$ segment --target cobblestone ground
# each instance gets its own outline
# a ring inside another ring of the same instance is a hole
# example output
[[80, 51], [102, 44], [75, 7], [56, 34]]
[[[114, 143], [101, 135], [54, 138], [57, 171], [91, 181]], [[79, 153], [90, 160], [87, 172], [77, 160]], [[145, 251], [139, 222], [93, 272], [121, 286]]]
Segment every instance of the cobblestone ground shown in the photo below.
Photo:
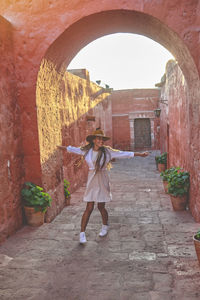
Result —
[[87, 244], [83, 246], [78, 243], [79, 235], [80, 219], [85, 206], [82, 202], [84, 186], [72, 195], [72, 205], [65, 208], [59, 216], [50, 224], [46, 224], [38, 228], [25, 227], [10, 238], [0, 247], [0, 300], [16, 299], [35, 300], [51, 299], [82, 300], [167, 300], [171, 299], [184, 300], [200, 299], [200, 267], [197, 261], [192, 239], [192, 234], [199, 228], [199, 224], [195, 223], [189, 212], [173, 212], [169, 196], [165, 194], [160, 176], [155, 166], [155, 152], [146, 158], [136, 157], [132, 159], [115, 162], [111, 174], [111, 185], [113, 193], [113, 201], [108, 205], [110, 230], [107, 236], [101, 239], [98, 235], [101, 224], [101, 217], [96, 207], [93, 213], [87, 228]]

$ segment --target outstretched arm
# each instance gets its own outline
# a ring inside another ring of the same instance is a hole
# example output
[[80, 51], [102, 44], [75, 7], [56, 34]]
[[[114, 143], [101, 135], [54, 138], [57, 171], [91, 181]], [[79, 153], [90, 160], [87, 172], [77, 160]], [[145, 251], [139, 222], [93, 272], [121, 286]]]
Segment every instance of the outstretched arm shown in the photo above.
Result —
[[136, 156], [145, 157], [149, 155], [149, 153], [147, 152], [138, 152], [124, 151], [120, 151], [115, 149], [109, 148], [111, 147], [106, 147], [109, 152], [110, 152], [111, 158], [111, 159], [116, 158], [130, 158]]
[[80, 149], [82, 148], [69, 146], [64, 146], [60, 145], [62, 146], [58, 146], [56, 147], [62, 150], [67, 150], [67, 152], [76, 154], [80, 155], [84, 155], [85, 153], [86, 152]]
[[58, 145], [57, 144], [57, 148], [59, 148], [61, 150], [66, 150], [67, 147], [66, 146]]
[[149, 152], [134, 152], [134, 156], [136, 156], [145, 157], [149, 155]]

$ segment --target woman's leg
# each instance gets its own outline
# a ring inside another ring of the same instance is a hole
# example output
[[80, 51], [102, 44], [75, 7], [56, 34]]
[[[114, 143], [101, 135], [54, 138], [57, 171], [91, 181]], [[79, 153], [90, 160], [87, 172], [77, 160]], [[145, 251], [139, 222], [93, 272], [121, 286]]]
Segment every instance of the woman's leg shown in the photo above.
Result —
[[108, 213], [106, 209], [105, 208], [105, 202], [100, 203], [99, 201], [98, 206], [98, 208], [101, 214], [102, 218], [103, 225], [108, 225]]
[[87, 205], [84, 213], [83, 214], [81, 222], [81, 232], [85, 232], [86, 228], [87, 225], [91, 214], [94, 208], [94, 202], [87, 202]]

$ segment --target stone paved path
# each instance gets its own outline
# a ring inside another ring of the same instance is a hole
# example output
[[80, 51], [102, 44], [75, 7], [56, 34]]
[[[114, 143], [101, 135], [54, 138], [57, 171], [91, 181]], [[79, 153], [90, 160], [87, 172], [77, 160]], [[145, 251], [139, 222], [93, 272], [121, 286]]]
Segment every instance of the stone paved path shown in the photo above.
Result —
[[50, 224], [46, 224], [38, 228], [25, 227], [5, 242], [0, 248], [0, 300], [16, 299], [35, 300], [58, 300], [62, 299], [71, 300], [165, 300], [173, 299], [182, 300], [200, 299], [200, 267], [197, 262], [192, 239], [192, 235], [200, 226], [194, 221], [189, 212], [176, 212], [172, 210], [169, 196], [165, 194], [159, 174], [155, 167], [154, 159], [155, 153], [152, 153], [150, 157], [144, 158], [137, 157], [131, 160], [123, 160], [115, 162], [111, 174], [111, 184], [113, 192], [113, 201], [107, 206], [110, 217], [110, 231], [106, 238], [97, 237], [101, 224], [101, 220], [98, 210], [94, 210], [87, 229], [87, 243], [84, 247], [78, 244], [80, 220], [85, 205], [81, 202], [84, 186], [72, 195], [72, 205], [65, 208], [59, 216]]

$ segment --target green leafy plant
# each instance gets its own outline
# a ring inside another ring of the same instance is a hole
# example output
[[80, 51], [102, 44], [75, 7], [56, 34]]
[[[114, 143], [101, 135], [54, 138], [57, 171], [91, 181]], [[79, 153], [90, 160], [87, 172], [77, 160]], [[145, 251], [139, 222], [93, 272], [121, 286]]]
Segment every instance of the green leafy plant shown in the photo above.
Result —
[[163, 164], [167, 165], [167, 152], [162, 153], [160, 156], [156, 156], [156, 158], [155, 158], [157, 163]]
[[173, 173], [176, 173], [182, 168], [178, 167], [172, 167], [168, 169], [167, 169], [164, 171], [160, 173], [161, 178], [162, 176], [163, 181], [167, 181], [167, 182], [169, 181], [171, 176], [173, 176]]
[[183, 171], [180, 170], [180, 169], [171, 173], [168, 179], [168, 191], [171, 195], [176, 197], [178, 196], [182, 196], [188, 193], [190, 184], [190, 177], [189, 172]]
[[70, 197], [70, 193], [68, 189], [70, 184], [65, 178], [64, 181], [64, 192], [65, 198], [69, 198]]
[[200, 241], [200, 230], [195, 234], [194, 238], [195, 236], [195, 240], [196, 239]]
[[31, 182], [25, 182], [24, 185], [23, 189], [21, 191], [22, 200], [24, 205], [30, 207], [34, 207], [35, 211], [41, 211], [45, 213], [47, 209], [47, 207], [50, 207], [52, 200], [52, 199], [48, 193], [43, 192], [43, 188]]

